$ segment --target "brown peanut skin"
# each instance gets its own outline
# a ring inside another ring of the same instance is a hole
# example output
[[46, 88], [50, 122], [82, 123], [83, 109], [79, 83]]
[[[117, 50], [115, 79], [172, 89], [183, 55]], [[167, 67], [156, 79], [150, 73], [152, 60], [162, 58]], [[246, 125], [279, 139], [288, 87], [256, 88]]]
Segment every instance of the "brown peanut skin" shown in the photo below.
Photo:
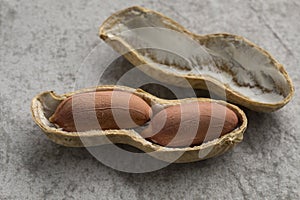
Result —
[[50, 117], [49, 121], [57, 125], [65, 131], [74, 132], [80, 132], [92, 130], [120, 129], [137, 127], [146, 123], [150, 119], [151, 113], [151, 107], [141, 98], [128, 92], [122, 91], [98, 91], [94, 92], [91, 92], [76, 94], [67, 98], [58, 106], [54, 114]]
[[206, 102], [193, 102], [189, 103], [186, 103], [169, 107], [161, 111], [154, 116], [149, 125], [141, 134], [144, 137], [162, 146], [177, 147], [182, 147], [198, 145], [205, 141], [209, 141], [220, 137], [230, 132], [236, 128], [239, 120], [236, 114], [225, 106], [216, 103]]

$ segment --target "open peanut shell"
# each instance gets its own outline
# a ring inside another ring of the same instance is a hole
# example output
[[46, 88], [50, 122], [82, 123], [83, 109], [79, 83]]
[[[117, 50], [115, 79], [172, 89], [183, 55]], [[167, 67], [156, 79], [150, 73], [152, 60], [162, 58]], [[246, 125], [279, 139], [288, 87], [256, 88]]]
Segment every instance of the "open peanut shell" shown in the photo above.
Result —
[[[206, 35], [199, 35], [192, 33], [171, 19], [157, 12], [140, 7], [132, 7], [119, 11], [108, 18], [101, 26], [99, 34], [101, 38], [127, 59], [134, 65], [139, 67], [143, 72], [160, 81], [165, 82], [179, 86], [188, 87], [190, 86], [197, 89], [205, 89], [217, 95], [224, 93], [225, 98], [230, 102], [241, 105], [255, 111], [268, 112], [278, 110], [289, 102], [293, 96], [294, 90], [291, 80], [284, 68], [272, 55], [243, 37], [225, 33], [212, 34]], [[190, 85], [184, 84], [187, 79]]]
[[[84, 147], [95, 146], [112, 143], [117, 144], [126, 144], [137, 148], [145, 152], [151, 152], [150, 155], [159, 159], [170, 162], [175, 160], [181, 163], [192, 162], [205, 159], [219, 155], [225, 152], [233, 147], [243, 139], [243, 134], [247, 126], [247, 119], [243, 111], [236, 106], [223, 101], [203, 98], [192, 98], [177, 100], [167, 100], [158, 98], [140, 89], [134, 89], [122, 86], [100, 86], [96, 88], [85, 89], [62, 95], [58, 95], [51, 91], [44, 92], [36, 96], [32, 101], [31, 109], [34, 120], [51, 140], [58, 144], [71, 147]], [[67, 132], [60, 128], [49, 122], [49, 118], [55, 111], [58, 106], [63, 100], [72, 95], [84, 92], [101, 91], [110, 91], [115, 90], [130, 92], [145, 100], [150, 106], [155, 105], [158, 109], [157, 111], [171, 105], [175, 105], [184, 102], [202, 101], [203, 102], [214, 102], [226, 106], [230, 109], [235, 112], [238, 117], [239, 121], [238, 127], [231, 132], [217, 139], [203, 143], [199, 145], [191, 147], [177, 148], [164, 147], [153, 143], [140, 136], [138, 132], [134, 129], [108, 130], [103, 131], [97, 130], [82, 132]]]

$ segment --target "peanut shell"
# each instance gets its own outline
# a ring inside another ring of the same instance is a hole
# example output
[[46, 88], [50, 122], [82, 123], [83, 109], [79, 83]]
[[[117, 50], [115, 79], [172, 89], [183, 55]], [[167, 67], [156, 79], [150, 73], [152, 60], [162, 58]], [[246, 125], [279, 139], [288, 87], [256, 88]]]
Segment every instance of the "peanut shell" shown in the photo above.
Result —
[[231, 102], [248, 108], [255, 111], [264, 112], [270, 112], [280, 109], [290, 101], [294, 93], [294, 88], [291, 80], [283, 66], [269, 53], [265, 50], [241, 36], [226, 33], [222, 33], [203, 35], [198, 35], [189, 31], [173, 20], [160, 13], [141, 7], [135, 6], [117, 12], [112, 15], [101, 25], [99, 34], [102, 39], [110, 45], [134, 65], [150, 76], [160, 81], [183, 87], [192, 87], [198, 89], [205, 89], [212, 93], [220, 96]]
[[[151, 152], [151, 156], [171, 163], [175, 158], [176, 162], [183, 163], [198, 161], [219, 155], [234, 147], [237, 143], [241, 142], [243, 138], [243, 134], [247, 127], [247, 119], [245, 113], [238, 107], [224, 101], [201, 98], [191, 98], [176, 100], [171, 100], [161, 99], [150, 94], [140, 89], [135, 89], [122, 86], [110, 86], [108, 85], [85, 89], [62, 95], [58, 95], [51, 91], [44, 92], [38, 95], [32, 100], [31, 109], [34, 120], [37, 124], [51, 140], [58, 144], [71, 147], [95, 146], [112, 143], [117, 143], [126, 144], [137, 148], [145, 152]], [[152, 114], [155, 115], [167, 107], [177, 105], [184, 103], [201, 102], [210, 102], [225, 106], [236, 114], [239, 121], [238, 125], [235, 129], [219, 138], [212, 140], [203, 142], [202, 144], [189, 147], [174, 148], [172, 147], [164, 147], [147, 140], [141, 136], [137, 130], [132, 128], [126, 129], [95, 130], [79, 132], [68, 132], [50, 122], [49, 119], [55, 112], [57, 108], [63, 101], [71, 96], [88, 92], [97, 92], [100, 91], [121, 91], [131, 93], [144, 100], [149, 106], [156, 105], [158, 109]], [[178, 154], [181, 156], [177, 158]]]

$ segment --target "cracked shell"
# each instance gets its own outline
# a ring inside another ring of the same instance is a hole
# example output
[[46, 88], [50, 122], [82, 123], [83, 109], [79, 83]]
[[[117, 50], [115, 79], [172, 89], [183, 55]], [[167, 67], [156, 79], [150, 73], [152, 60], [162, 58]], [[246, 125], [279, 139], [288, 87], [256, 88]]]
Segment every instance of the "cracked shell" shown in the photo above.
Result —
[[[173, 162], [184, 163], [197, 161], [220, 155], [233, 147], [243, 139], [243, 134], [247, 126], [247, 118], [243, 111], [236, 106], [223, 101], [201, 98], [191, 98], [176, 100], [169, 100], [161, 99], [139, 89], [134, 89], [122, 86], [98, 86], [100, 87], [80, 90], [78, 91], [62, 95], [58, 95], [51, 91], [47, 91], [40, 94], [33, 98], [31, 108], [33, 119], [51, 140], [58, 144], [71, 147], [82, 147], [95, 146], [112, 143], [117, 144], [126, 144], [137, 148], [148, 153], [155, 158], [169, 162]], [[238, 127], [229, 133], [214, 140], [210, 141], [191, 147], [176, 148], [160, 146], [145, 139], [139, 134], [141, 132], [137, 129], [133, 129], [105, 130], [104, 131], [96, 130], [81, 132], [67, 132], [51, 123], [50, 123], [49, 119], [63, 100], [75, 94], [79, 94], [84, 92], [103, 91], [111, 91], [114, 90], [122, 91], [132, 93], [141, 98], [149, 105], [152, 106], [153, 114], [154, 114], [169, 106], [176, 105], [183, 103], [199, 101], [200, 102], [212, 102], [226, 106], [236, 114], [239, 120]]]
[[140, 7], [135, 6], [119, 11], [108, 18], [102, 25], [99, 33], [100, 37], [134, 65], [150, 76], [160, 81], [169, 83], [174, 85], [199, 89], [204, 89], [233, 103], [241, 105], [255, 111], [264, 112], [271, 112], [279, 109], [288, 103], [291, 99], [294, 92], [294, 88], [291, 80], [283, 66], [269, 53], [243, 37], [225, 33], [202, 35], [198, 35], [189, 31], [182, 26], [171, 19], [157, 12]]

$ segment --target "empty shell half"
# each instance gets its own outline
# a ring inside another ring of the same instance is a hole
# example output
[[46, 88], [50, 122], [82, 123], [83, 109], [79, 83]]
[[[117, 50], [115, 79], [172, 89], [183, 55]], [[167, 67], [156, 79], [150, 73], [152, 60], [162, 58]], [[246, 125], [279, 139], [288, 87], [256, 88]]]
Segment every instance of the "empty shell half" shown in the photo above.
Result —
[[[267, 112], [278, 110], [289, 102], [293, 96], [294, 90], [292, 82], [283, 66], [266, 51], [244, 38], [243, 37], [225, 33], [204, 35], [197, 35], [189, 31], [171, 19], [157, 12], [140, 7], [131, 7], [113, 14], [105, 21], [100, 28], [100, 37], [104, 40], [133, 64], [152, 77], [160, 81], [165, 82], [184, 87], [191, 87], [199, 89], [205, 89], [232, 102], [246, 107], [254, 111]], [[187, 79], [190, 84], [185, 84]]]

